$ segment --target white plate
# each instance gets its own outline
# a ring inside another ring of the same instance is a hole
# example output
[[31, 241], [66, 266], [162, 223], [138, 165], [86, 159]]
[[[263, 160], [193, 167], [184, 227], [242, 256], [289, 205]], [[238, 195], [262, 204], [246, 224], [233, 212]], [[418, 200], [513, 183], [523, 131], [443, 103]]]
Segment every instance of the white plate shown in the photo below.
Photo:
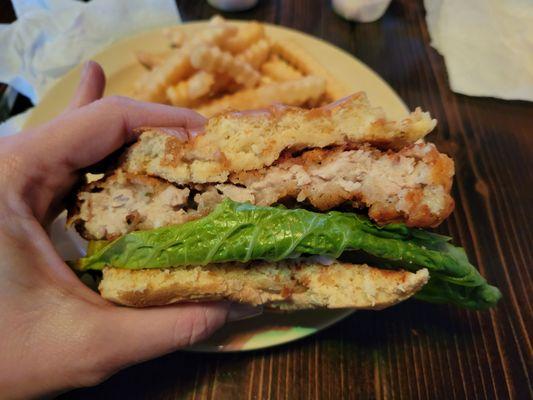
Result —
[[[266, 313], [261, 316], [228, 324], [207, 341], [190, 349], [196, 351], [211, 352], [242, 351], [259, 349], [278, 345], [302, 338], [322, 330], [351, 314], [353, 310], [321, 310], [296, 312], [288, 314], [278, 313]], [[376, 73], [347, 53], [323, 41], [293, 30], [266, 24], [267, 33], [271, 38], [291, 40], [319, 61], [342, 83], [354, 92], [365, 90], [372, 104], [382, 106], [391, 118], [400, 118], [407, 114], [407, 108], [398, 96]], [[115, 94], [128, 95], [132, 82], [143, 70], [136, 61], [134, 55], [137, 50], [160, 51], [166, 47], [162, 35], [162, 29], [157, 29], [115, 43], [92, 58], [103, 66], [107, 76], [106, 95]], [[51, 119], [65, 108], [76, 87], [80, 72], [79, 66], [64, 76], [44, 97], [41, 102], [32, 112], [26, 122], [26, 127], [37, 125]], [[83, 243], [74, 231], [64, 232], [64, 217], [58, 219], [52, 227], [52, 239], [62, 254], [70, 258], [81, 254]], [[182, 25], [184, 30], [189, 31], [201, 28], [206, 22], [195, 22]]]

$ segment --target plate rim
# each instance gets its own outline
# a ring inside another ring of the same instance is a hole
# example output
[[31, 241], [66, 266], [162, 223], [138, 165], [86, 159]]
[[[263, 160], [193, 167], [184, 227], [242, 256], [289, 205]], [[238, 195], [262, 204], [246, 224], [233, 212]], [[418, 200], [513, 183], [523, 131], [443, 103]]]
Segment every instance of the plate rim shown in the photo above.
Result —
[[279, 341], [263, 346], [236, 348], [225, 349], [224, 347], [216, 349], [211, 346], [203, 346], [203, 342], [199, 342], [199, 343], [180, 350], [193, 353], [229, 353], [227, 354], [257, 351], [279, 347], [317, 334], [322, 331], [327, 329], [341, 321], [356, 313], [357, 309], [338, 309], [334, 311], [343, 311], [337, 316], [329, 320], [323, 325], [318, 328], [313, 328], [313, 330], [287, 340]]

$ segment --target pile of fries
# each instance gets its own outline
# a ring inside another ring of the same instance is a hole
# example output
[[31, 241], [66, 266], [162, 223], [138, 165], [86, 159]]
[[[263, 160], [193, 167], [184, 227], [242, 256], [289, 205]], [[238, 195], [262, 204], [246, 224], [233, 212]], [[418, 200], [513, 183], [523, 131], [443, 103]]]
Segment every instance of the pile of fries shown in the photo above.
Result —
[[346, 95], [346, 91], [320, 64], [290, 41], [273, 41], [266, 36], [264, 26], [256, 21], [235, 25], [216, 15], [210, 20], [206, 28], [188, 35], [178, 26], [165, 31], [165, 35], [169, 43], [169, 50], [162, 53], [138, 52], [137, 59], [147, 70], [136, 83], [134, 96], [142, 100], [170, 104], [194, 109], [208, 117], [228, 109], [241, 110], [262, 108], [275, 103], [311, 107], [335, 100]]

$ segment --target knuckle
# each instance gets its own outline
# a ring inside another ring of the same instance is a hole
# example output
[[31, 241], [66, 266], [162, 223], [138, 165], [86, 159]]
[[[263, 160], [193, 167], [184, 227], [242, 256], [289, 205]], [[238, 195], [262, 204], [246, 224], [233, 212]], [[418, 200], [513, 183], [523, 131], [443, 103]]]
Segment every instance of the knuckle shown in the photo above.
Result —
[[76, 378], [76, 385], [80, 387], [89, 387], [94, 386], [106, 380], [107, 379], [120, 369], [115, 358], [111, 356], [112, 350], [108, 349], [107, 346], [102, 346], [102, 349], [90, 349], [90, 354], [84, 353], [86, 355], [82, 361], [84, 365], [82, 369], [82, 373], [79, 373]]
[[90, 387], [95, 386], [107, 379], [111, 374], [105, 374], [100, 371], [89, 371], [82, 375], [78, 377], [74, 385], [77, 387]]
[[176, 346], [181, 347], [189, 346], [201, 340], [207, 336], [210, 331], [206, 311], [207, 310], [203, 309], [200, 311], [193, 314], [188, 318], [185, 321], [178, 319], [174, 327], [173, 342]]
[[197, 342], [203, 339], [208, 335], [209, 331], [209, 325], [207, 315], [207, 310], [203, 309], [198, 318], [195, 318], [191, 328], [191, 334], [189, 340], [189, 345]]
[[120, 108], [128, 106], [132, 101], [132, 100], [126, 97], [117, 95], [112, 95], [101, 100], [102, 104], [107, 107], [107, 106]]

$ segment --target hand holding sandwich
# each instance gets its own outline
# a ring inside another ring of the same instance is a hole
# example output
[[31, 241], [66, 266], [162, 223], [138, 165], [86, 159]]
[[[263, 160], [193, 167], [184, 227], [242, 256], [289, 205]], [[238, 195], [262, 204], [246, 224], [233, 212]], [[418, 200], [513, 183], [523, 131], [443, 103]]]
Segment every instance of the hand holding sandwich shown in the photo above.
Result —
[[78, 177], [78, 170], [97, 162], [132, 139], [132, 129], [142, 125], [181, 127], [185, 130], [193, 130], [204, 125], [204, 119], [194, 112], [167, 106], [142, 103], [115, 97], [100, 100], [105, 84], [103, 72], [96, 63], [87, 63], [78, 90], [70, 106], [62, 115], [42, 126], [0, 141], [0, 255], [0, 383], [0, 393], [8, 398], [28, 398], [76, 387], [96, 384], [121, 368], [174, 350], [205, 338], [226, 321], [227, 307], [224, 303], [184, 305], [142, 310], [113, 306], [85, 286], [58, 256], [43, 227], [56, 215], [62, 200]]

